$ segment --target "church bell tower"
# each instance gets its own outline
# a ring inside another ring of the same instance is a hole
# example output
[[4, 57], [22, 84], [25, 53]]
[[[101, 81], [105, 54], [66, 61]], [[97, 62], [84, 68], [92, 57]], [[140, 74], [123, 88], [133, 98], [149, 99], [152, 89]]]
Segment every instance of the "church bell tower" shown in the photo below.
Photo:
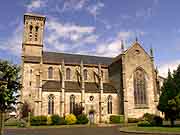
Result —
[[42, 56], [43, 42], [43, 37], [45, 21], [46, 20], [45, 16], [43, 16], [35, 14], [26, 13], [24, 16], [24, 30], [23, 39], [22, 48], [23, 48], [22, 52], [22, 56], [26, 57], [27, 56], [31, 56], [40, 57]]

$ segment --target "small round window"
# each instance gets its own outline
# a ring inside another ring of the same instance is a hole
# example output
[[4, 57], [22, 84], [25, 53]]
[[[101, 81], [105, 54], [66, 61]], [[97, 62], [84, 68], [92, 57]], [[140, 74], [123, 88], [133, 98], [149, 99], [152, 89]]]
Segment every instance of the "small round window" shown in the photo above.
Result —
[[135, 54], [138, 54], [136, 55], [140, 54], [140, 50], [135, 50]]
[[90, 96], [89, 99], [91, 101], [95, 100], [94, 99], [94, 96]]

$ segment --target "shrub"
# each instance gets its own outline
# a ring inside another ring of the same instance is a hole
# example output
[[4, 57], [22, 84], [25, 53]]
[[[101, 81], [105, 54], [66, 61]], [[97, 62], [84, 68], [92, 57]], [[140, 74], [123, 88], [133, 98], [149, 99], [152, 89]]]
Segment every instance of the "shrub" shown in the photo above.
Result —
[[140, 121], [140, 119], [134, 118], [128, 118], [128, 123], [136, 123]]
[[17, 127], [22, 128], [23, 127], [27, 127], [27, 123], [23, 120], [22, 119], [17, 122]]
[[143, 120], [145, 121], [140, 121], [138, 122], [138, 126], [143, 127], [147, 127], [151, 126], [151, 123], [148, 121], [147, 121]]
[[110, 123], [112, 124], [119, 123], [123, 123], [124, 121], [124, 116], [122, 115], [111, 115], [110, 118]]
[[40, 120], [41, 120], [40, 124], [42, 125], [46, 125], [47, 123], [47, 116], [40, 116]]
[[42, 125], [46, 125], [47, 123], [47, 117], [45, 116], [32, 116], [31, 119], [31, 125], [36, 126]]
[[153, 126], [161, 126], [163, 123], [163, 119], [159, 116], [157, 116], [153, 114], [151, 114], [147, 113], [143, 115], [143, 119], [146, 121], [147, 121]]
[[87, 117], [87, 115], [83, 114], [82, 114], [78, 116], [77, 119], [77, 124], [87, 124], [89, 121]]
[[61, 125], [65, 124], [64, 118], [59, 116], [60, 115], [53, 115], [51, 116], [52, 124], [55, 125]]
[[159, 116], [154, 116], [153, 120], [151, 124], [155, 126], [162, 126], [163, 122], [163, 119]]
[[68, 125], [70, 125], [75, 124], [77, 120], [75, 115], [73, 114], [70, 114], [66, 115], [65, 119], [65, 123]]
[[147, 121], [152, 122], [155, 115], [153, 114], [145, 113], [143, 116], [143, 120]]
[[52, 121], [51, 116], [47, 116], [47, 125], [51, 125], [52, 123]]

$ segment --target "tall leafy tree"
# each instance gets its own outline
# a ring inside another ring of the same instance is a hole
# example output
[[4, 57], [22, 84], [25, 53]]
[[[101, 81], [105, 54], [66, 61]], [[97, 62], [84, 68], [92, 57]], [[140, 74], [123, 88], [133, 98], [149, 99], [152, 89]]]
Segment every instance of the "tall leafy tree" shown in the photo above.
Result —
[[177, 70], [174, 71], [173, 76], [170, 71], [169, 69], [168, 74], [167, 80], [164, 83], [161, 89], [162, 92], [159, 100], [158, 109], [165, 114], [165, 118], [168, 119], [170, 119], [171, 123], [171, 126], [174, 126], [175, 121], [178, 116], [180, 112], [180, 64], [177, 69]]
[[11, 110], [14, 109], [15, 106], [18, 102], [18, 97], [19, 97], [18, 93], [21, 88], [20, 79], [20, 67], [19, 67], [16, 65], [12, 64], [7, 61], [0, 60], [0, 135], [3, 135], [4, 122], [4, 118], [5, 114], [6, 113]]

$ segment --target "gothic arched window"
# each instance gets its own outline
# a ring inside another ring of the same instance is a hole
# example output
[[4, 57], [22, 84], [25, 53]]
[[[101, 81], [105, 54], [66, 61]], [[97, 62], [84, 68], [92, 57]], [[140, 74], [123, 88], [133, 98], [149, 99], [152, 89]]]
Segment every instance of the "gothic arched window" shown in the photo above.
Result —
[[54, 115], [54, 95], [52, 94], [51, 93], [48, 97], [48, 114], [52, 115], [53, 113]]
[[37, 25], [35, 28], [36, 32], [38, 32], [39, 27]]
[[107, 106], [108, 111], [107, 109], [108, 113], [108, 114], [112, 114], [112, 96], [110, 94], [108, 97], [108, 102], [107, 104], [108, 108]]
[[84, 69], [83, 73], [84, 72], [83, 74], [84, 76], [84, 80], [87, 80], [87, 69]]
[[71, 72], [70, 68], [67, 68], [66, 71], [66, 80], [70, 80], [71, 78]]
[[39, 27], [37, 25], [35, 28], [35, 41], [39, 40], [38, 39], [38, 33]]
[[72, 95], [70, 97], [70, 113], [74, 113], [75, 107], [75, 97], [76, 96]]
[[32, 38], [32, 34], [33, 26], [31, 24], [29, 27], [29, 39], [31, 42]]
[[141, 69], [137, 69], [134, 73], [134, 99], [135, 105], [146, 105], [147, 103], [146, 87], [146, 81], [145, 74], [144, 70]]
[[33, 26], [31, 24], [29, 27], [30, 33], [32, 33]]
[[50, 67], [48, 69], [48, 78], [51, 79], [53, 78], [53, 69], [54, 68]]

